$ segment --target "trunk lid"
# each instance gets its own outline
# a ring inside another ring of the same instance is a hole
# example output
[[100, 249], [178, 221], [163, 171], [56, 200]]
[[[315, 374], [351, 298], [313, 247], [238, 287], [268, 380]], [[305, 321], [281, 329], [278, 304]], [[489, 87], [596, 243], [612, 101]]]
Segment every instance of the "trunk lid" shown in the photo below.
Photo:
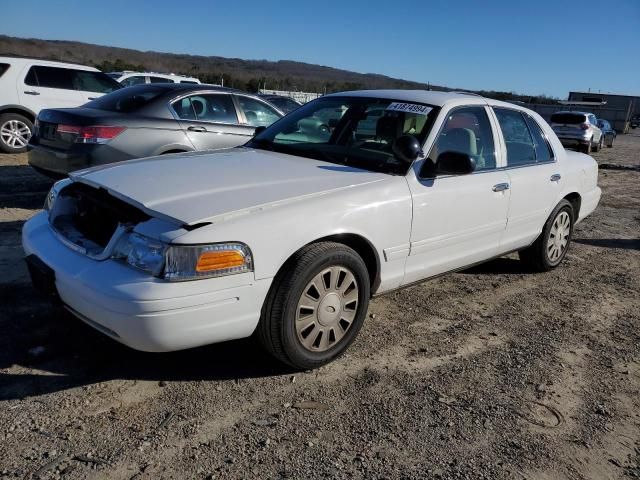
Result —
[[112, 112], [88, 108], [80, 108], [60, 109], [48, 109], [42, 110], [38, 116], [38, 127], [36, 132], [37, 142], [41, 145], [61, 150], [67, 150], [74, 144], [77, 137], [76, 133], [66, 133], [58, 130], [60, 125], [65, 125], [77, 127], [96, 125], [117, 125], [121, 123], [122, 115]]

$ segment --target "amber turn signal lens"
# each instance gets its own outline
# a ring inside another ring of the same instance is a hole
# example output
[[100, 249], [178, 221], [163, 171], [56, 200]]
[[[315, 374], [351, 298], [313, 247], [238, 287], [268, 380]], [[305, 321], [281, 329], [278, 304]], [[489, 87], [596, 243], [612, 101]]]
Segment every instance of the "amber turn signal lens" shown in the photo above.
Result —
[[207, 272], [243, 266], [245, 262], [245, 256], [240, 252], [231, 250], [221, 251], [207, 251], [201, 254], [197, 261], [196, 268], [196, 272]]

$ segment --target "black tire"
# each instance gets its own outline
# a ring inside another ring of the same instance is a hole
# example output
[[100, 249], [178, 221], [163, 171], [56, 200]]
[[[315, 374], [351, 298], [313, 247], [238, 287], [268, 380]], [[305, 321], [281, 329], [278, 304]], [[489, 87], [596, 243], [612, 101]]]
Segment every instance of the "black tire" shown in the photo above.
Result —
[[[333, 242], [320, 242], [303, 247], [286, 263], [276, 277], [263, 307], [259, 324], [256, 333], [259, 340], [266, 350], [282, 362], [297, 369], [313, 369], [328, 363], [340, 356], [354, 340], [364, 322], [370, 297], [370, 278], [365, 264], [360, 256], [352, 249], [342, 244]], [[334, 266], [347, 268], [356, 280], [358, 288], [358, 301], [354, 319], [340, 340], [328, 349], [320, 352], [310, 350], [302, 344], [296, 331], [296, 317], [298, 313], [298, 303], [311, 281], [324, 270]]]
[[[542, 233], [531, 246], [518, 252], [521, 261], [534, 271], [539, 272], [544, 272], [549, 271], [558, 266], [564, 258], [569, 248], [573, 232], [573, 228], [575, 220], [575, 215], [572, 204], [565, 199], [563, 199], [552, 212], [544, 226]], [[559, 257], [552, 260], [549, 255], [548, 243], [555, 221], [560, 217], [563, 212], [567, 212], [570, 222], [566, 245], [561, 252]]]
[[29, 132], [26, 142], [33, 133], [34, 129], [33, 123], [29, 119], [22, 115], [14, 113], [8, 113], [0, 115], [0, 151], [7, 153], [24, 153], [27, 149], [27, 144], [16, 147], [14, 143], [15, 142], [14, 138], [6, 135], [13, 130], [11, 122], [18, 122], [28, 128]]
[[614, 143], [615, 138], [616, 137], [612, 136], [611, 140], [607, 146], [608, 148], [612, 148]]
[[579, 149], [581, 152], [589, 155], [592, 151], [592, 146], [591, 141], [586, 145], [581, 145]]
[[593, 151], [595, 152], [599, 152], [601, 148], [602, 144], [602, 134], [600, 138], [600, 139], [597, 144], [593, 146]]

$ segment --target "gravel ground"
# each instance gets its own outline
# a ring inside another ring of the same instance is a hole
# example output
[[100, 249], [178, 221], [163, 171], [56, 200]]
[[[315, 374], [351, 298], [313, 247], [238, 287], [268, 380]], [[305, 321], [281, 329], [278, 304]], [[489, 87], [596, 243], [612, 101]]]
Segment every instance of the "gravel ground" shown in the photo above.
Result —
[[[261, 352], [252, 339], [170, 354], [144, 354], [125, 348], [81, 323], [55, 311], [32, 291], [22, 259], [19, 236], [22, 223], [40, 208], [49, 183], [29, 169], [25, 155], [0, 155], [0, 478], [413, 478], [566, 479], [640, 478], [640, 132], [618, 137], [615, 147], [593, 155], [604, 167], [599, 176], [604, 195], [596, 213], [576, 228], [573, 245], [562, 267], [545, 274], [525, 273], [514, 255], [373, 300], [365, 327], [347, 355], [330, 365], [304, 374], [287, 371]], [[617, 164], [637, 169], [614, 169]]]

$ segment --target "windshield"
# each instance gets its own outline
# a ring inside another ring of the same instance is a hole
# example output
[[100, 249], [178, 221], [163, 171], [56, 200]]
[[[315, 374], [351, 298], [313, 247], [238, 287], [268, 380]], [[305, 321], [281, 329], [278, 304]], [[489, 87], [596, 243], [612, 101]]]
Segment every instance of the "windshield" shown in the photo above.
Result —
[[413, 135], [423, 144], [439, 109], [433, 106], [414, 102], [395, 101], [391, 99], [361, 97], [333, 96], [318, 99], [306, 104], [272, 125], [252, 139], [246, 146], [253, 148], [270, 150], [334, 163], [351, 165], [359, 168], [393, 174], [405, 174], [410, 166], [394, 156], [392, 149], [395, 140], [404, 135]]

